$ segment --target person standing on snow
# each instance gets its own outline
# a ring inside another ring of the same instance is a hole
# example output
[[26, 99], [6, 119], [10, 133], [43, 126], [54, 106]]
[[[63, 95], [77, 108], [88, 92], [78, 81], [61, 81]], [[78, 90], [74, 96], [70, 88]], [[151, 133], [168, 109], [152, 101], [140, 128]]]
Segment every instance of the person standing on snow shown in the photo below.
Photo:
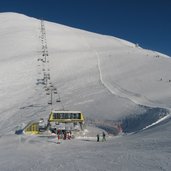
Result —
[[98, 133], [97, 136], [97, 142], [99, 142], [100, 137]]
[[68, 134], [68, 138], [70, 141], [71, 137], [71, 131], [69, 131]]
[[106, 135], [104, 131], [102, 134], [103, 139], [102, 137], [102, 141], [106, 141]]

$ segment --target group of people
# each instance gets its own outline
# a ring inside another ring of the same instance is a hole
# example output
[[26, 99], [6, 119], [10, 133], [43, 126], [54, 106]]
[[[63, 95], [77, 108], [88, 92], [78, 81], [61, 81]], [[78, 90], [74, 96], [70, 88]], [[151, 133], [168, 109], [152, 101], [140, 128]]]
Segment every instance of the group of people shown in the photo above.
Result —
[[63, 131], [59, 130], [57, 132], [58, 140], [61, 139], [66, 140], [66, 139], [70, 140], [72, 136], [71, 133], [71, 131], [61, 130]]
[[[106, 141], [106, 135], [104, 131], [102, 134], [102, 142]], [[100, 142], [100, 134], [97, 134], [97, 142]]]

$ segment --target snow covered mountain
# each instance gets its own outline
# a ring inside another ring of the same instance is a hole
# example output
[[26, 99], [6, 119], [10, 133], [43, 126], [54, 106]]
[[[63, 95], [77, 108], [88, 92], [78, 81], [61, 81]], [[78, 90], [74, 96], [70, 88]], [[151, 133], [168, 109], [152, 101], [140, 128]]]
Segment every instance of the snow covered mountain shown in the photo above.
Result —
[[[171, 58], [163, 54], [149, 50], [143, 49], [135, 44], [111, 36], [101, 35], [73, 28], [58, 24], [45, 21], [46, 35], [49, 55], [48, 58], [49, 62], [47, 65], [41, 64], [38, 60], [42, 55], [42, 49], [40, 33], [41, 24], [40, 20], [32, 18], [16, 13], [0, 13], [0, 46], [1, 50], [0, 63], [0, 128], [1, 142], [0, 146], [4, 147], [7, 142], [13, 140], [17, 143], [16, 137], [6, 137], [6, 134], [13, 134], [17, 125], [24, 122], [26, 123], [31, 120], [44, 117], [47, 118], [50, 110], [48, 103], [49, 98], [43, 89], [43, 86], [36, 83], [42, 76], [42, 71], [46, 70], [50, 73], [52, 83], [58, 90], [65, 109], [72, 110], [81, 110], [89, 120], [110, 121], [117, 120], [135, 114], [141, 115], [145, 113], [146, 118], [143, 122], [149, 121], [149, 111], [152, 113], [158, 113], [158, 117], [162, 113], [169, 113], [171, 106], [171, 78], [170, 74]], [[49, 169], [40, 165], [39, 163], [37, 167], [33, 160], [36, 160], [37, 156], [30, 160], [31, 166], [24, 160], [24, 166], [16, 165], [15, 170], [31, 169], [34, 170]], [[107, 170], [111, 170], [116, 163], [111, 158], [117, 155], [109, 152], [113, 146], [112, 139], [108, 144], [110, 148], [100, 145], [108, 152], [110, 156], [106, 156], [106, 161], [111, 161]], [[3, 160], [7, 161], [9, 154], [6, 154], [4, 150], [0, 149], [5, 158], [0, 154], [0, 167], [4, 170], [13, 170], [9, 167], [2, 166]], [[76, 141], [70, 150], [71, 154], [75, 155], [74, 151], [76, 144], [81, 148], [89, 147], [91, 149], [96, 150], [96, 146], [84, 143], [80, 146]], [[136, 158], [136, 152], [131, 156], [127, 156], [125, 165], [121, 169], [118, 165], [117, 170], [126, 170], [129, 159], [132, 161]], [[89, 169], [81, 164], [76, 166], [75, 160], [70, 170], [79, 170], [82, 166], [84, 171]], [[102, 165], [96, 169], [95, 164], [88, 160], [91, 170], [106, 170]], [[59, 170], [66, 170], [69, 168], [67, 164], [58, 164]], [[149, 123], [142, 126], [141, 129], [160, 119], [153, 117]], [[125, 141], [131, 142], [131, 138], [127, 137], [121, 144], [124, 148], [129, 148], [129, 145], [124, 147]], [[52, 171], [57, 165], [51, 166], [51, 162], [46, 155], [48, 165]], [[57, 109], [61, 108], [61, 104], [54, 103], [52, 108]], [[17, 153], [18, 156], [24, 153], [12, 151], [12, 158]], [[53, 148], [48, 145], [48, 155], [50, 156]], [[85, 151], [76, 150], [79, 158]], [[128, 169], [139, 170], [140, 166], [135, 167], [129, 166]], [[138, 147], [139, 137], [135, 134], [135, 140], [137, 137], [137, 144], [134, 146]], [[102, 161], [98, 156], [94, 156], [97, 162]], [[43, 142], [40, 147], [44, 148], [47, 142]], [[117, 138], [114, 145], [121, 143]], [[93, 153], [89, 152], [88, 156], [93, 158]], [[124, 160], [125, 151], [121, 151]], [[150, 169], [150, 167], [144, 167], [144, 171]], [[24, 149], [23, 143], [18, 148]], [[66, 160], [65, 155], [62, 154], [62, 158]], [[87, 160], [83, 157], [80, 162]], [[64, 148], [69, 144], [65, 144], [62, 148]], [[14, 167], [14, 163], [11, 163], [11, 167]], [[138, 118], [131, 123], [137, 122]], [[162, 129], [152, 128], [159, 131]], [[130, 128], [130, 132], [135, 130]], [[29, 145], [30, 150], [33, 146]], [[38, 152], [42, 151], [39, 147]], [[147, 158], [143, 159], [146, 163]], [[167, 160], [171, 157], [169, 154]], [[57, 155], [53, 152], [53, 156]], [[119, 158], [116, 162], [120, 162]], [[140, 154], [139, 159], [142, 159]], [[32, 142], [30, 140], [25, 142]], [[59, 160], [57, 162], [64, 162]]]
[[[170, 108], [171, 95], [170, 68], [171, 62], [170, 58], [165, 55], [138, 47], [134, 44], [114, 37], [106, 36], [88, 32], [49, 22], [45, 22], [46, 34], [49, 53], [49, 67], [52, 81], [58, 89], [61, 95], [62, 100], [66, 109], [73, 110], [77, 109], [83, 111], [88, 117], [108, 119], [116, 119], [121, 116], [136, 112], [139, 108], [137, 104], [155, 107], [159, 107]], [[41, 86], [36, 86], [36, 80], [40, 77], [38, 74], [41, 69], [37, 60], [41, 55], [40, 25], [40, 21], [20, 14], [10, 13], [0, 13], [0, 20], [1, 27], [0, 32], [1, 38], [0, 45], [1, 49], [0, 65], [1, 89], [0, 98], [3, 103], [1, 103], [1, 113], [6, 113], [6, 118], [1, 117], [1, 121], [6, 120], [12, 116], [15, 118], [16, 114], [21, 112], [22, 118], [16, 118], [16, 122], [21, 119], [25, 120], [27, 115], [37, 115], [45, 117], [50, 109], [47, 106], [47, 97], [43, 91]], [[35, 106], [32, 108], [25, 108], [27, 106]], [[60, 108], [55, 104], [53, 108]], [[24, 108], [24, 110], [19, 109]]]

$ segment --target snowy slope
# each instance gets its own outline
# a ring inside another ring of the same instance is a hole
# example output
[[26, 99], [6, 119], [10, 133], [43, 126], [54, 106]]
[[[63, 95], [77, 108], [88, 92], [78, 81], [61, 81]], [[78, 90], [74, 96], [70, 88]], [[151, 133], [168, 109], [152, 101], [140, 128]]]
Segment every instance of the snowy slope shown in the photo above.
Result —
[[[112, 138], [107, 144], [101, 144], [97, 145], [94, 141], [75, 140], [70, 144], [66, 141], [61, 148], [54, 152], [54, 148], [56, 148], [55, 140], [49, 140], [36, 137], [22, 137], [22, 141], [15, 136], [10, 135], [14, 133], [16, 126], [34, 119], [47, 118], [51, 107], [47, 103], [49, 98], [44, 91], [42, 85], [37, 85], [36, 82], [45, 66], [40, 64], [37, 60], [41, 56], [40, 21], [20, 14], [12, 13], [0, 13], [0, 45], [1, 49], [0, 64], [0, 136], [0, 166], [1, 170], [29, 170], [54, 170], [55, 167], [61, 170], [103, 170], [110, 170], [114, 167], [119, 170], [160, 170], [160, 167], [166, 170], [169, 168], [169, 163], [170, 155], [162, 152], [166, 157], [157, 156], [161, 151], [158, 146], [161, 140], [160, 137], [155, 140], [155, 159], [159, 158], [161, 163], [153, 162], [154, 167], [148, 162], [153, 156], [145, 148], [145, 144], [151, 144], [155, 135], [156, 130], [160, 136], [160, 127], [149, 133], [147, 128], [147, 135], [150, 134], [152, 138], [149, 141], [144, 139], [144, 143], [140, 147], [141, 137], [136, 135], [116, 139]], [[168, 56], [152, 51], [143, 49], [130, 42], [113, 37], [93, 33], [45, 21], [46, 34], [49, 53], [49, 62], [48, 66], [50, 70], [51, 80], [54, 86], [58, 88], [65, 109], [83, 111], [87, 118], [105, 120], [116, 120], [131, 114], [142, 114], [145, 110], [141, 105], [152, 107], [160, 107], [169, 109], [171, 106], [171, 80], [170, 72], [171, 60]], [[130, 156], [130, 151], [134, 149], [132, 142], [136, 148], [141, 147], [141, 153], [134, 150]], [[53, 108], [57, 109], [61, 108], [61, 104], [54, 103]], [[169, 124], [163, 128], [170, 130]], [[168, 139], [162, 139], [168, 145]], [[62, 158], [55, 159], [58, 154]], [[17, 155], [18, 159], [11, 162]], [[140, 133], [145, 137], [146, 133]], [[89, 163], [86, 166], [81, 163]], [[168, 130], [165, 135], [169, 136]], [[121, 145], [120, 149], [115, 148]], [[66, 157], [69, 151], [70, 156]], [[131, 162], [135, 162], [132, 167]], [[148, 164], [143, 166], [143, 162]], [[6, 163], [11, 163], [8, 167]], [[72, 148], [67, 149], [68, 145]], [[72, 156], [76, 158], [71, 160]], [[135, 138], [135, 142], [131, 139]], [[101, 163], [98, 167], [97, 163]]]
[[[170, 69], [171, 60], [164, 55], [154, 52], [135, 47], [132, 43], [112, 37], [100, 35], [76, 29], [53, 23], [45, 22], [49, 55], [52, 82], [59, 88], [64, 104], [68, 108], [76, 108], [84, 110], [87, 113], [93, 114], [95, 109], [101, 117], [108, 107], [110, 115], [124, 114], [127, 111], [131, 110], [136, 107], [134, 103], [152, 106], [170, 107], [170, 93], [171, 87], [169, 81], [170, 77], [169, 73]], [[1, 99], [3, 99], [2, 108], [4, 111], [9, 110], [9, 106], [22, 106], [22, 103], [27, 103], [30, 96], [30, 103], [36, 104], [38, 99], [42, 96], [38, 94], [40, 87], [35, 85], [37, 77], [36, 73], [38, 69], [37, 57], [41, 55], [41, 43], [39, 38], [40, 34], [40, 21], [21, 15], [10, 13], [2, 13], [0, 23], [2, 27], [0, 31], [1, 36], [1, 40], [0, 44], [2, 49], [0, 60], [1, 70]], [[43, 97], [38, 104], [44, 106], [47, 104]], [[104, 110], [98, 109], [101, 105]], [[87, 110], [91, 107], [92, 111]], [[159, 58], [155, 57], [159, 54]]]

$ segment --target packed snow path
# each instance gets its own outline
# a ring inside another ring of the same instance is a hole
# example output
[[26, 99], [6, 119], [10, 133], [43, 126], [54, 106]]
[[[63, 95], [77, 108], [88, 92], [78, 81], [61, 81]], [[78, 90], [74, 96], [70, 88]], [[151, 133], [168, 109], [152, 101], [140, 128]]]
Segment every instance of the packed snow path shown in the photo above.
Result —
[[1, 137], [0, 146], [0, 164], [1, 170], [6, 171], [17, 170], [15, 171], [29, 170], [27, 171], [36, 170], [50, 171], [57, 170], [66, 171], [68, 170], [73, 171], [77, 170], [82, 171], [114, 171], [112, 170], [121, 171], [129, 170], [142, 171], [152, 171], [150, 170], [159, 171], [163, 170], [170, 171], [171, 163], [170, 164], [171, 157], [170, 153], [171, 149], [170, 145], [171, 141], [170, 132], [171, 131], [170, 122], [167, 123], [167, 124], [147, 130], [138, 134], [120, 137], [111, 138], [107, 137], [107, 142], [98, 142], [94, 139], [83, 139], [79, 140], [79, 139], [64, 141], [60, 144], [56, 144], [56, 139], [48, 138], [22, 136], [20, 142], [17, 136], [11, 136]]
[[95, 51], [96, 57], [97, 55], [98, 67], [100, 76], [100, 80], [101, 82], [104, 86], [105, 87], [109, 90], [109, 92], [120, 97], [126, 98], [137, 104], [142, 104], [142, 100], [145, 104], [147, 102], [148, 106], [151, 106], [156, 107], [152, 101], [141, 95], [136, 93], [134, 93], [122, 88], [118, 84], [113, 82], [113, 85], [110, 84], [110, 82], [104, 81], [101, 67], [99, 66], [101, 65], [100, 60], [100, 56], [97, 51]]
[[[146, 96], [143, 95], [139, 93], [135, 93], [132, 91], [127, 90], [126, 88], [122, 88], [119, 84], [114, 81], [112, 80], [114, 79], [108, 79], [107, 76], [106, 78], [104, 73], [103, 75], [103, 62], [100, 60], [106, 57], [102, 53], [102, 57], [100, 54], [96, 49], [97, 48], [93, 48], [93, 44], [92, 46], [90, 42], [88, 42], [88, 41], [84, 36], [80, 36], [81, 40], [83, 40], [86, 45], [90, 51], [94, 53], [97, 59], [97, 66], [99, 73], [99, 78], [102, 85], [112, 94], [122, 98], [126, 98], [137, 104], [150, 106], [151, 107], [163, 107], [162, 105], [158, 104], [156, 104], [156, 102], [150, 99]], [[130, 46], [128, 43], [127, 48], [130, 48]], [[157, 55], [158, 57], [160, 56], [158, 55]], [[131, 74], [130, 77], [132, 77]], [[104, 72], [105, 74], [105, 69]]]

